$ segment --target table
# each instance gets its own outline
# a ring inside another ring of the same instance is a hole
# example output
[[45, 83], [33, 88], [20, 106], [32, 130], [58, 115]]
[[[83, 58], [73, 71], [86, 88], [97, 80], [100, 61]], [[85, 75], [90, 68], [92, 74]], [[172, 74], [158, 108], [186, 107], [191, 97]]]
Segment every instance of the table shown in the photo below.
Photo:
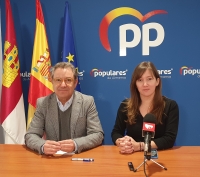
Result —
[[[0, 177], [70, 177], [97, 177], [101, 176], [108, 177], [137, 177], [144, 176], [143, 165], [135, 172], [130, 171], [128, 167], [128, 162], [133, 162], [134, 167], [138, 167], [142, 163], [144, 159], [144, 152], [136, 152], [132, 154], [128, 155], [123, 155], [119, 153], [118, 147], [114, 146], [103, 145], [88, 151], [77, 154], [72, 155], [74, 156], [64, 156], [56, 157], [50, 156], [40, 155], [33, 151], [29, 149], [24, 145], [12, 145], [0, 144]], [[159, 177], [171, 176], [178, 177], [187, 177], [200, 176], [200, 147], [196, 146], [182, 146], [178, 147], [174, 147], [168, 150], [158, 151], [158, 157], [155, 161], [166, 167], [167, 171], [163, 169], [159, 166], [150, 160], [147, 161], [146, 170], [148, 177], [152, 176]], [[71, 161], [71, 157], [76, 158], [94, 158], [94, 162]]]

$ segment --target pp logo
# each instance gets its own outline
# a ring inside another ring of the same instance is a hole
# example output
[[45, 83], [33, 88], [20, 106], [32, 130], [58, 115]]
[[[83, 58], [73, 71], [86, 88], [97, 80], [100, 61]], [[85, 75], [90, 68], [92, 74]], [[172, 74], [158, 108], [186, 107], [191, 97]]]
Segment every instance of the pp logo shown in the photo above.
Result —
[[[127, 48], [132, 48], [137, 46], [140, 42], [142, 39], [142, 55], [149, 55], [150, 49], [150, 47], [156, 47], [160, 45], [163, 41], [165, 36], [165, 32], [163, 27], [162, 25], [158, 23], [153, 22], [151, 23], [147, 23], [142, 26], [142, 31], [137, 25], [133, 24], [125, 24], [120, 26], [119, 29], [119, 55], [122, 56], [126, 56], [127, 54]], [[116, 18], [123, 15], [131, 15], [137, 18], [142, 22], [143, 22], [153, 16], [159, 14], [164, 14], [168, 13], [164, 10], [155, 10], [150, 12], [143, 16], [139, 11], [133, 8], [127, 7], [121, 7], [113, 10], [107, 13], [103, 18], [100, 24], [99, 31], [100, 40], [103, 46], [106, 50], [110, 52], [112, 50], [111, 49], [108, 38], [108, 28], [111, 22]], [[152, 29], [156, 30], [157, 34], [157, 36], [155, 40], [151, 41], [149, 40], [150, 32], [151, 28]], [[132, 41], [126, 41], [126, 34], [128, 30], [130, 30], [134, 33], [134, 37]]]

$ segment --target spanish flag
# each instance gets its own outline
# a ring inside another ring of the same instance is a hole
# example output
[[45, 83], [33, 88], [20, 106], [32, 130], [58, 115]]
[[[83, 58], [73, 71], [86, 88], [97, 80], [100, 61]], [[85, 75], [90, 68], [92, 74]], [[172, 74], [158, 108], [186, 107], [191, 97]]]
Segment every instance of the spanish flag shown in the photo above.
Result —
[[40, 2], [40, 0], [36, 0], [36, 26], [34, 43], [32, 61], [31, 71], [30, 82], [28, 100], [29, 103], [28, 110], [27, 128], [28, 128], [33, 117], [35, 110], [36, 106], [36, 102], [39, 97], [47, 96], [53, 92], [53, 88], [52, 84], [49, 80], [49, 70], [51, 66], [50, 54], [48, 44], [45, 26], [43, 14], [42, 9]]
[[0, 111], [0, 121], [4, 130], [5, 144], [24, 144], [24, 137], [26, 130], [26, 124], [24, 108], [24, 103], [22, 89], [20, 74], [20, 65], [18, 55], [18, 51], [16, 38], [12, 13], [10, 2], [9, 0], [6, 0], [6, 30], [4, 48], [4, 61], [3, 66], [2, 87], [2, 91]]

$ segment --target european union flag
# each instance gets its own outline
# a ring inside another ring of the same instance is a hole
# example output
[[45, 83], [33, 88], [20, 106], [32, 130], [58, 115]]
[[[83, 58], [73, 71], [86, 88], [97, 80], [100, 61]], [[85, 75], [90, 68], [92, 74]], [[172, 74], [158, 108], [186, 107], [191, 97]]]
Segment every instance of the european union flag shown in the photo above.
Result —
[[[65, 6], [64, 23], [64, 38], [63, 45], [62, 60], [66, 62], [66, 61], [72, 63], [78, 71], [77, 59], [76, 56], [74, 44], [73, 35], [72, 30], [71, 23], [69, 15], [69, 6], [67, 1]], [[77, 91], [81, 91], [80, 87], [80, 83], [78, 78], [78, 85], [77, 83], [76, 89]]]

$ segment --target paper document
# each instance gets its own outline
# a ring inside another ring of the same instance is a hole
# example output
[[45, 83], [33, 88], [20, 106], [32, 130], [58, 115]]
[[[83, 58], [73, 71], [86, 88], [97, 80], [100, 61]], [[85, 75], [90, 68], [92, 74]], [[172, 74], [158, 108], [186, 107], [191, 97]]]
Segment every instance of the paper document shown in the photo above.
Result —
[[70, 153], [59, 150], [60, 151], [58, 151], [54, 154], [53, 155], [53, 156], [57, 156], [68, 155], [70, 156], [76, 153], [72, 152]]

